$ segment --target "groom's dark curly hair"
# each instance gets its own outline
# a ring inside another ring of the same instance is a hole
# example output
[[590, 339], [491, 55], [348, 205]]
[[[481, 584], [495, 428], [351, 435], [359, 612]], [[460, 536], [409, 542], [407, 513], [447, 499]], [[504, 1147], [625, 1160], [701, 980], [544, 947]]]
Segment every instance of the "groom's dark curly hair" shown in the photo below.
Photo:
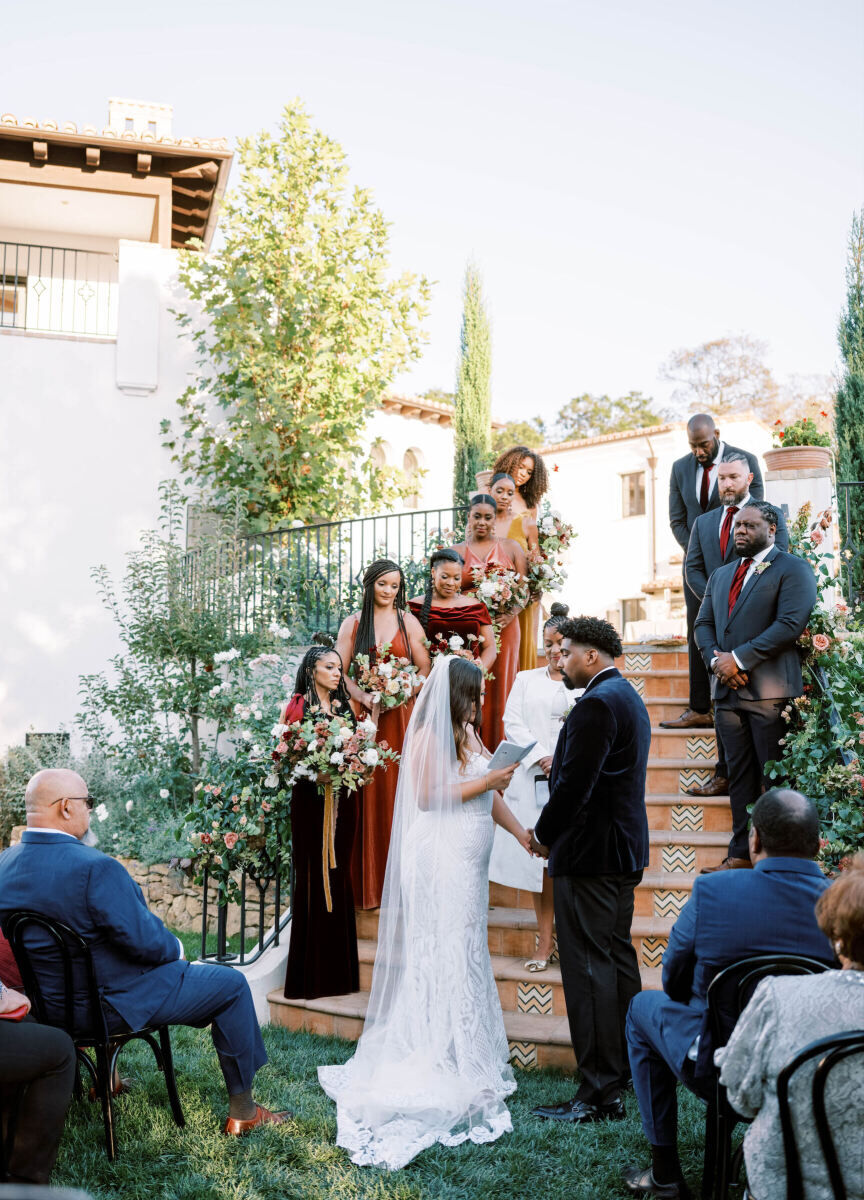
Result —
[[591, 617], [581, 616], [564, 620], [558, 627], [561, 636], [579, 645], [593, 647], [614, 659], [622, 654], [622, 645], [619, 635], [613, 626], [605, 620]]

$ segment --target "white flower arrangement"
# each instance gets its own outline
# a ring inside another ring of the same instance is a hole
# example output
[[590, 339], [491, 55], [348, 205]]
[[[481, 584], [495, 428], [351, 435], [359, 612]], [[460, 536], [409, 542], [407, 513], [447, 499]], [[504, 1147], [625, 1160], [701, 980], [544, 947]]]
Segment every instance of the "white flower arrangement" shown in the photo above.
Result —
[[241, 657], [241, 653], [239, 649], [235, 648], [231, 648], [230, 650], [215, 653], [213, 659], [214, 664], [222, 664], [230, 662]]

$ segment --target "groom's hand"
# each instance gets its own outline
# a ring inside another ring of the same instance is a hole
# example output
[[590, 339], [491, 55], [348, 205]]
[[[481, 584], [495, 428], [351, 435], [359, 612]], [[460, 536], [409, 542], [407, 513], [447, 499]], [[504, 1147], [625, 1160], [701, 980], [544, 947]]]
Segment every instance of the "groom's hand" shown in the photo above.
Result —
[[549, 848], [541, 844], [537, 839], [534, 830], [530, 830], [530, 845], [531, 849], [534, 854], [543, 858], [548, 859], [549, 853]]

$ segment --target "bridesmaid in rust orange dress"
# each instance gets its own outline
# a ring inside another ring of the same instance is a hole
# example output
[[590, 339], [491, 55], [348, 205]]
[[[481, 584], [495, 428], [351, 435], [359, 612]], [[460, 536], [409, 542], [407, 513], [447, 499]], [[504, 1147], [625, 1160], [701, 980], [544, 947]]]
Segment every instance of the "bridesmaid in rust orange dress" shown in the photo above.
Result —
[[[368, 654], [374, 664], [375, 647], [388, 643], [394, 655], [410, 658], [423, 676], [428, 675], [431, 665], [422, 628], [417, 620], [406, 608], [404, 575], [397, 563], [385, 559], [372, 562], [363, 575], [363, 601], [360, 611], [350, 615], [342, 622], [335, 647], [346, 665], [345, 682], [352, 701], [371, 712], [374, 696], [361, 690], [349, 675], [351, 662], [356, 654]], [[376, 771], [363, 791], [352, 860], [352, 880], [356, 904], [365, 909], [380, 906], [395, 800], [398, 771], [392, 767], [387, 771]], [[413, 700], [396, 708], [381, 709], [378, 724], [378, 737], [400, 753], [413, 706]]]
[[[525, 575], [527, 568], [526, 556], [521, 547], [512, 539], [499, 537], [495, 531], [497, 512], [496, 502], [490, 495], [478, 494], [471, 498], [465, 542], [453, 547], [463, 558], [462, 592], [471, 592], [475, 587], [472, 570], [478, 567], [497, 566]], [[500, 646], [494, 668], [494, 680], [487, 682], [482, 721], [483, 743], [492, 751], [504, 739], [503, 716], [508, 696], [519, 667], [520, 629], [518, 619], [518, 608], [497, 619]]]
[[441, 637], [448, 640], [455, 635], [462, 639], [465, 649], [470, 651], [487, 672], [491, 670], [497, 656], [492, 620], [485, 605], [473, 596], [461, 595], [464, 558], [452, 548], [441, 548], [431, 554], [429, 579], [425, 595], [409, 600], [409, 607], [422, 626], [434, 654], [436, 638]]

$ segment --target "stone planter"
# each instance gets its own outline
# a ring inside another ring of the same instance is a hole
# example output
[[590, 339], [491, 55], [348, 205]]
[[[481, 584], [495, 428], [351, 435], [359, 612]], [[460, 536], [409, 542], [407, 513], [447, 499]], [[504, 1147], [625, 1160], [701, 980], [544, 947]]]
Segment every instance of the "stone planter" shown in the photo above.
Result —
[[830, 470], [831, 460], [831, 452], [829, 447], [807, 446], [786, 446], [765, 451], [763, 455], [768, 472], [796, 470]]
[[493, 472], [491, 469], [477, 472], [475, 476], [477, 491], [479, 493], [488, 493]]

